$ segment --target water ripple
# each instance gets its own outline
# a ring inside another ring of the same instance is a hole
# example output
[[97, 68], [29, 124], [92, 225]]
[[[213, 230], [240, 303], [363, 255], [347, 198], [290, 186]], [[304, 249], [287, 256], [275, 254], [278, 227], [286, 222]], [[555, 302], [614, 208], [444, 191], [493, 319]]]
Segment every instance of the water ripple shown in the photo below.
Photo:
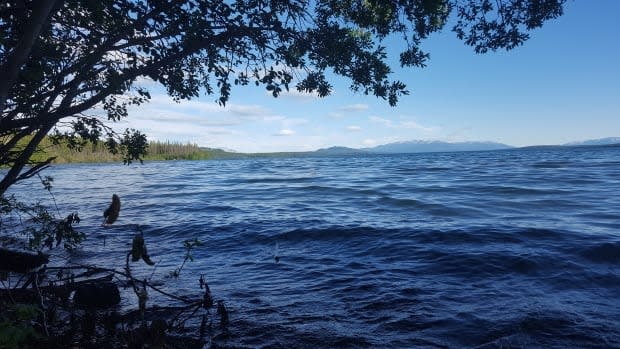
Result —
[[[78, 211], [89, 240], [72, 258], [96, 258], [109, 264], [122, 259], [140, 225], [153, 258], [159, 262], [155, 275], [174, 270], [183, 258], [182, 240], [198, 237], [205, 244], [193, 251], [196, 262], [188, 263], [175, 285], [178, 291], [198, 293], [196, 276], [204, 273], [216, 298], [226, 300], [231, 316], [231, 337], [226, 346], [254, 348], [461, 348], [535, 347], [554, 348], [620, 348], [620, 211], [620, 148], [597, 148], [533, 149], [486, 152], [395, 155], [317, 158], [281, 158], [184, 162], [152, 162], [144, 166], [98, 165], [58, 166], [51, 169], [60, 211]], [[117, 226], [101, 229], [101, 213], [114, 191], [122, 197], [122, 211]], [[16, 194], [45, 201], [49, 196], [30, 182], [17, 187]], [[140, 264], [135, 272], [148, 278], [154, 270]], [[280, 263], [275, 263], [276, 245]]]

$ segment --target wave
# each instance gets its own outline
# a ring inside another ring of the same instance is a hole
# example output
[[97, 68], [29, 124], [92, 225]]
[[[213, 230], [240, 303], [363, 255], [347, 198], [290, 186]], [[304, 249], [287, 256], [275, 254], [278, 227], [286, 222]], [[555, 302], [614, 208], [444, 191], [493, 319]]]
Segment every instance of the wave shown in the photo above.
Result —
[[265, 177], [267, 176], [251, 177], [241, 177], [238, 181], [245, 183], [255, 184], [256, 183], [260, 184], [261, 183], [303, 183], [317, 179], [317, 177], [312, 175], [306, 176], [288, 176], [285, 175], [281, 176], [273, 176]]
[[[109, 165], [82, 166], [79, 174], [70, 165], [54, 169], [55, 187], [60, 209], [78, 209], [88, 236], [84, 250], [76, 251], [72, 258], [92, 257], [118, 264], [131, 246], [134, 222], [141, 225], [151, 256], [160, 263], [155, 273], [141, 262], [135, 272], [157, 278], [161, 271], [173, 270], [184, 257], [183, 240], [197, 238], [205, 244], [192, 250], [195, 262], [187, 263], [175, 286], [197, 293], [196, 275], [205, 274], [215, 297], [225, 300], [231, 315], [231, 338], [224, 346], [239, 347], [307, 348], [324, 347], [363, 348], [387, 347], [468, 348], [523, 347], [620, 347], [620, 276], [616, 270], [620, 262], [619, 220], [615, 208], [620, 206], [618, 148], [584, 152], [572, 150], [426, 154], [354, 158], [351, 162], [333, 158], [247, 160], [164, 163], [129, 168]], [[124, 202], [118, 224], [109, 229], [100, 228], [101, 214], [114, 190]], [[27, 196], [35, 191], [25, 184], [20, 187]], [[103, 171], [107, 174], [103, 182], [95, 181]], [[274, 259], [276, 243], [280, 259], [278, 264]], [[158, 303], [155, 293], [149, 302]]]
[[620, 240], [615, 242], [606, 242], [583, 248], [579, 250], [579, 254], [585, 258], [596, 263], [615, 264], [617, 265], [620, 264]]
[[556, 169], [569, 167], [575, 164], [574, 162], [570, 161], [540, 161], [542, 162], [537, 162], [531, 165], [531, 167], [535, 168], [552, 169]]
[[533, 195], [567, 195], [571, 191], [554, 188], [538, 188], [531, 186], [494, 186], [490, 185], [488, 186], [482, 186], [475, 188], [471, 188], [472, 191], [477, 191], [485, 193], [494, 194], [524, 195], [530, 196]]

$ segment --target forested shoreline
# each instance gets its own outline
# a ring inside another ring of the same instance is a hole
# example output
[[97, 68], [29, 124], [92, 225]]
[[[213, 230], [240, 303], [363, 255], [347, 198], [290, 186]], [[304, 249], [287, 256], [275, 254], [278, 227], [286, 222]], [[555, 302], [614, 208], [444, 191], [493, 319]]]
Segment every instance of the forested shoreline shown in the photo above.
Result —
[[[56, 144], [49, 138], [45, 138], [40, 145], [40, 151], [33, 155], [33, 160], [37, 160], [41, 158], [55, 157], [54, 163], [60, 164], [67, 163], [87, 163], [110, 162], [122, 162], [123, 158], [121, 154], [113, 154], [109, 152], [104, 142], [87, 142], [82, 146], [78, 148], [70, 148], [67, 143]], [[196, 144], [171, 141], [150, 141], [148, 144], [147, 152], [143, 159], [148, 161], [169, 160], [203, 160], [216, 157], [223, 151], [201, 148]]]

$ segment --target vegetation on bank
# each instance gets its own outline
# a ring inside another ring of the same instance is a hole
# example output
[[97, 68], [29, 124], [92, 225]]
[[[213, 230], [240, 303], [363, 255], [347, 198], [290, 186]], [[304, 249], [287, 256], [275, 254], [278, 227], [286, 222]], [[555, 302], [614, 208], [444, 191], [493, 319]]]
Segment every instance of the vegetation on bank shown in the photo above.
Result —
[[[53, 163], [88, 163], [111, 162], [122, 162], [122, 155], [110, 153], [104, 142], [88, 142], [79, 149], [70, 148], [67, 143], [54, 144], [51, 139], [46, 137], [40, 144], [40, 151], [33, 155], [32, 160], [37, 161], [50, 157], [56, 157]], [[188, 143], [149, 141], [147, 151], [143, 159], [148, 161], [167, 160], [201, 160], [213, 158], [221, 156], [222, 151], [203, 148], [195, 144]]]
[[[300, 157], [321, 154], [317, 151], [295, 152], [249, 153], [240, 153], [222, 150], [223, 149], [201, 147], [196, 144], [190, 143], [183, 143], [175, 141], [150, 141], [146, 150], [146, 154], [142, 159], [146, 161], [181, 160], [233, 159], [246, 158]], [[77, 148], [69, 146], [66, 142], [60, 142], [60, 144], [55, 144], [51, 138], [46, 137], [42, 141], [39, 148], [39, 152], [35, 153], [31, 159], [37, 161], [51, 157], [56, 157], [53, 162], [58, 164], [67, 163], [92, 163], [115, 162], [123, 162], [123, 158], [121, 154], [114, 154], [110, 152], [103, 141], [95, 143], [88, 141], [82, 146]], [[322, 153], [329, 154], [327, 151]]]

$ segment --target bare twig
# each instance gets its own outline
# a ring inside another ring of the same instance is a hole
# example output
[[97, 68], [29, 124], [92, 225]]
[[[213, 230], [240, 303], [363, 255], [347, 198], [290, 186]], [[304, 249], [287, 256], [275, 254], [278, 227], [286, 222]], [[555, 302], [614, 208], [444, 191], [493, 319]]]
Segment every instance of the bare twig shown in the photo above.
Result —
[[38, 297], [39, 305], [41, 309], [42, 317], [42, 325], [46, 336], [49, 336], [49, 332], [47, 324], [47, 318], [46, 311], [47, 309], [44, 303], [43, 297], [41, 293], [41, 291], [39, 287], [39, 275], [38, 273], [34, 273], [33, 278], [34, 276], [34, 287], [36, 291], [36, 293]]

